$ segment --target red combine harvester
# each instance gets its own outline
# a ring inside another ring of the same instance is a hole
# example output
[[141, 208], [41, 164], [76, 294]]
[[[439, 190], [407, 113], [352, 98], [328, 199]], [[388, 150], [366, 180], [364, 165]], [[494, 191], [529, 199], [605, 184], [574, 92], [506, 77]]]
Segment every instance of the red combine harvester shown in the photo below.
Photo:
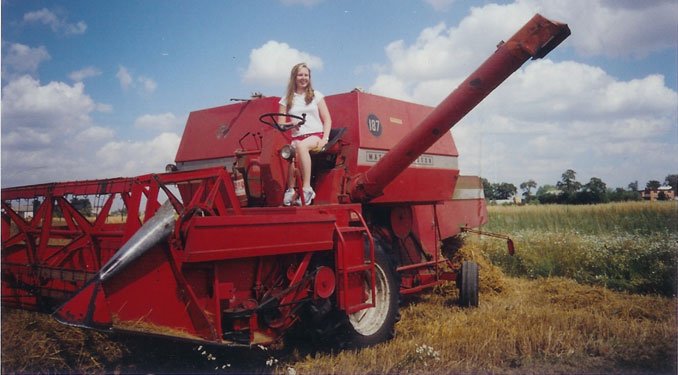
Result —
[[[436, 108], [355, 92], [325, 97], [335, 124], [327, 147], [313, 155], [313, 184], [317, 195], [312, 205], [282, 207], [290, 153], [289, 134], [276, 123], [279, 97], [258, 98], [190, 113], [174, 165], [169, 165], [166, 172], [126, 178], [53, 183], [2, 189], [2, 303], [6, 306], [53, 313], [63, 323], [98, 329], [135, 332], [227, 345], [276, 344], [297, 323], [321, 336], [361, 347], [392, 338], [399, 315], [399, 295], [413, 294], [448, 281], [457, 281], [462, 306], [478, 305], [478, 266], [471, 261], [459, 264], [442, 255], [440, 244], [465, 229], [477, 227], [488, 221], [479, 177], [459, 176], [456, 148], [449, 129], [528, 59], [542, 58], [570, 34], [568, 27], [537, 15], [505, 43]], [[83, 214], [81, 203], [94, 201], [90, 215]]]

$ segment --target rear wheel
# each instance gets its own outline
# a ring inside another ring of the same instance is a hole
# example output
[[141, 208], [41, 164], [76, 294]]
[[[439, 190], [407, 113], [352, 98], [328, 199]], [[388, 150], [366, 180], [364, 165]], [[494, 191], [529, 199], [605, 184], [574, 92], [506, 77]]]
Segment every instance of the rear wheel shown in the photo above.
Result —
[[[399, 319], [399, 287], [395, 270], [381, 247], [375, 241], [375, 287], [376, 291], [374, 307], [366, 309], [347, 315], [347, 333], [344, 344], [352, 346], [370, 346], [393, 338], [395, 334], [395, 324]], [[371, 295], [371, 285], [365, 281], [365, 295]]]
[[478, 288], [479, 284], [479, 275], [477, 263], [470, 261], [463, 261], [458, 281], [459, 281], [460, 295], [459, 302], [462, 307], [477, 307], [479, 298]]

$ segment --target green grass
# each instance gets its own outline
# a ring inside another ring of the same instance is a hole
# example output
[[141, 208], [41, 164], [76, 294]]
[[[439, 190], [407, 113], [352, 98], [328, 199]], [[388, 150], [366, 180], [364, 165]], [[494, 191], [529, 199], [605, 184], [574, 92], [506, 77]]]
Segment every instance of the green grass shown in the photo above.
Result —
[[678, 258], [678, 202], [632, 202], [590, 206], [555, 206], [489, 207], [490, 224], [484, 229], [511, 235], [518, 249], [515, 256], [508, 256], [502, 243], [484, 238], [469, 240], [479, 241], [482, 252], [509, 275], [532, 278], [557, 276], [571, 278], [582, 283], [602, 285], [612, 289], [640, 293], [654, 293], [670, 296], [677, 294], [676, 277]]
[[651, 202], [641, 201], [603, 204], [597, 205], [539, 205], [517, 206], [492, 206], [488, 207], [489, 223], [485, 226], [486, 230], [501, 232], [532, 229], [544, 232], [571, 232], [594, 235], [615, 233], [630, 233], [642, 235], [674, 233], [678, 232], [678, 201], [662, 202]]

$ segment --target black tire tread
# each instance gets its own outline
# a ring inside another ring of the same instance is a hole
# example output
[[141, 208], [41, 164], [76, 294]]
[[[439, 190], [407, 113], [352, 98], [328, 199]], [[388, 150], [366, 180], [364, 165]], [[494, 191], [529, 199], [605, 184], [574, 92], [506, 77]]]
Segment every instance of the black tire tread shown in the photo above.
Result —
[[479, 290], [479, 279], [478, 264], [472, 261], [464, 261], [461, 268], [459, 288], [460, 292], [459, 302], [462, 307], [477, 307], [479, 303], [478, 288]]

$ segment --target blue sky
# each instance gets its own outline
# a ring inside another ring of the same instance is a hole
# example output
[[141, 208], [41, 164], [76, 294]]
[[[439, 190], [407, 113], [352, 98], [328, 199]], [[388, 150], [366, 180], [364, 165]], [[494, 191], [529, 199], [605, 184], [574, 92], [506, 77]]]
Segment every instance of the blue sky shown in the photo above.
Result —
[[517, 185], [531, 178], [542, 185], [555, 184], [566, 169], [574, 169], [581, 183], [598, 176], [611, 187], [624, 187], [636, 179], [642, 187], [650, 179], [662, 180], [669, 174], [678, 173], [678, 142], [677, 45], [678, 3], [674, 0], [543, 0], [488, 1], [454, 0], [360, 1], [356, 0], [184, 1], [171, 0], [125, 1], [64, 1], [2, 0], [2, 187], [54, 181], [127, 176], [163, 171], [164, 165], [173, 161], [189, 111], [226, 104], [230, 98], [245, 98], [255, 91], [274, 96], [282, 94], [291, 65], [306, 60], [314, 71], [314, 86], [328, 96], [360, 87], [372, 93], [435, 106], [493, 51], [498, 41], [508, 38], [535, 13], [570, 24], [572, 36], [544, 60], [527, 63], [452, 130], [460, 153], [460, 168], [464, 174], [479, 174], [494, 182], [506, 181]]

